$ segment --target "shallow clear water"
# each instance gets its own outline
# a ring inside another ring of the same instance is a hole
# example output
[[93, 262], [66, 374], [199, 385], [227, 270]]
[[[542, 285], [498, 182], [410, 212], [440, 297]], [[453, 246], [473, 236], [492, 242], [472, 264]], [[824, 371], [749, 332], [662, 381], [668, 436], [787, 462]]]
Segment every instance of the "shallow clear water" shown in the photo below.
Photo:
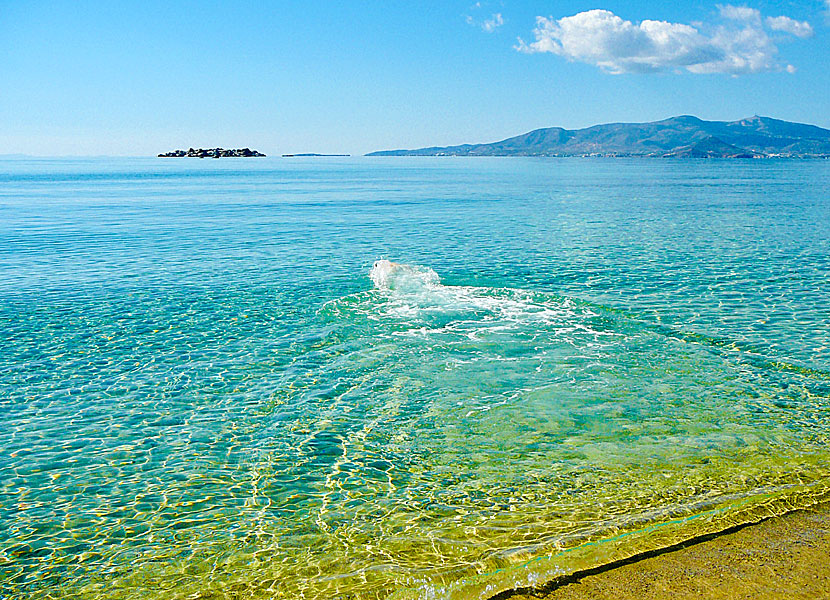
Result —
[[[202, 160], [2, 160], [0, 169], [0, 596], [55, 598], [472, 598], [528, 583], [816, 500], [830, 490], [830, 161], [679, 161], [559, 159], [433, 159]], [[380, 257], [400, 262], [395, 266], [368, 274]]]

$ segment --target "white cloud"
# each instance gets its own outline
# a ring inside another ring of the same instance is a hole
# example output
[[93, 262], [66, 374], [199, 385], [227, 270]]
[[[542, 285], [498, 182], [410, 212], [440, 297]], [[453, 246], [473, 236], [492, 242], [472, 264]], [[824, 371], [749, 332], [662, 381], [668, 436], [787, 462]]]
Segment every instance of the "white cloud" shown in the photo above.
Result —
[[767, 17], [765, 21], [769, 29], [789, 33], [798, 37], [803, 38], [811, 37], [813, 34], [813, 30], [810, 24], [805, 21], [798, 21], [785, 16]]
[[738, 21], [743, 21], [751, 23], [760, 23], [761, 19], [761, 14], [759, 10], [743, 6], [740, 7], [731, 5], [718, 5], [719, 12], [722, 18]]
[[492, 32], [499, 27], [505, 23], [501, 14], [502, 13], [495, 13], [488, 19], [483, 22], [481, 26], [484, 31], [489, 33]]
[[[504, 24], [504, 20], [501, 13], [494, 13], [488, 19], [480, 20], [471, 15], [467, 15], [465, 18], [466, 23], [470, 25], [480, 27], [484, 32], [491, 33]], [[478, 3], [472, 7], [475, 8], [480, 8], [480, 4]]]
[[662, 21], [646, 20], [636, 23], [625, 20], [607, 10], [595, 9], [558, 19], [538, 17], [533, 34], [536, 40], [527, 44], [520, 39], [517, 49], [524, 52], [557, 54], [570, 60], [592, 64], [610, 73], [655, 72], [671, 70], [695, 73], [719, 73], [740, 74], [779, 70], [783, 68], [776, 60], [777, 48], [764, 27], [805, 37], [813, 32], [809, 24], [784, 17], [763, 20], [760, 11], [751, 8], [724, 5], [718, 7], [719, 21], [710, 25], [699, 24], [695, 26]]

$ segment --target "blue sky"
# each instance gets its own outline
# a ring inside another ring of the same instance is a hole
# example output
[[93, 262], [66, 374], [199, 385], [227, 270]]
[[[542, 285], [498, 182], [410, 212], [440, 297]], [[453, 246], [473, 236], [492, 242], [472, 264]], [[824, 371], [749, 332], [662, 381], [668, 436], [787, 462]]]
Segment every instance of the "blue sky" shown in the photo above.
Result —
[[583, 127], [602, 122], [655, 120], [679, 114], [693, 114], [708, 119], [731, 120], [758, 114], [830, 127], [830, 0], [726, 2], [554, 1], [409, 2], [393, 1], [239, 3], [235, 2], [53, 2], [0, 0], [0, 153], [141, 155], [190, 146], [252, 147], [270, 154], [305, 152], [360, 153], [381, 149], [493, 141], [545, 126]]

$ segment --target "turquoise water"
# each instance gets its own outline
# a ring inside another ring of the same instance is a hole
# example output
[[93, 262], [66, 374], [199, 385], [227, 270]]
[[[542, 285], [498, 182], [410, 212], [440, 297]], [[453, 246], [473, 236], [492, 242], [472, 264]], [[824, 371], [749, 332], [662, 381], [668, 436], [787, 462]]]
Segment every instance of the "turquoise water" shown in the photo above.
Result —
[[0, 175], [0, 598], [482, 598], [507, 589], [825, 498], [830, 486], [830, 165], [827, 161], [719, 161], [425, 158], [189, 161], [153, 159], [2, 160]]

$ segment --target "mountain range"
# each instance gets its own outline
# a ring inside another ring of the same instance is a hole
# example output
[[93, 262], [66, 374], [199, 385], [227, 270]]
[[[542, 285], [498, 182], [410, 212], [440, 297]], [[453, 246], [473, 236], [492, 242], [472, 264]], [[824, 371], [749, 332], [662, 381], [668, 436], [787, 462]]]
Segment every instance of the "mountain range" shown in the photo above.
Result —
[[493, 143], [372, 152], [366, 156], [632, 156], [655, 157], [744, 158], [787, 156], [791, 157], [830, 157], [830, 130], [807, 124], [794, 123], [756, 115], [739, 121], [706, 121], [693, 116], [679, 116], [648, 123], [618, 123], [598, 125], [578, 130], [569, 130], [559, 127], [543, 128]]

